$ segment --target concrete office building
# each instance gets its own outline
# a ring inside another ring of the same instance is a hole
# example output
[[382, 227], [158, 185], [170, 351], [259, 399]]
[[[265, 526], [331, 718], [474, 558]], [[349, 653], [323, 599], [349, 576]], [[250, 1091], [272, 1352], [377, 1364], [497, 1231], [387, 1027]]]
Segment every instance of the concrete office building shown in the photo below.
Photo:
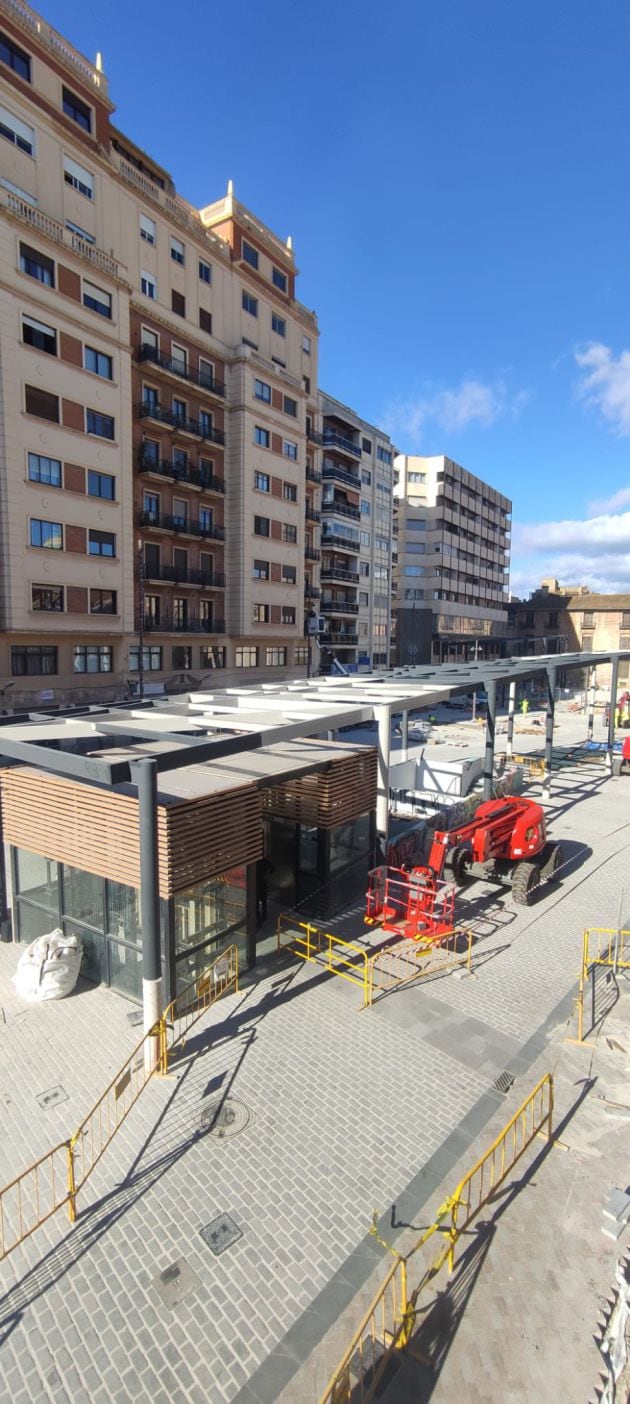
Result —
[[389, 646], [392, 564], [393, 461], [395, 451], [388, 435], [324, 392], [319, 392], [319, 436], [322, 446], [322, 516], [321, 613], [326, 621], [326, 633], [322, 643], [322, 669], [328, 671], [333, 657], [352, 671], [389, 666]]
[[393, 626], [397, 664], [440, 662], [481, 657], [490, 659], [502, 656], [507, 628], [511, 518], [511, 501], [444, 455], [427, 457], [400, 455], [395, 459], [394, 530], [396, 553]]
[[235, 199], [234, 192], [198, 211], [178, 196], [169, 174], [114, 126], [106, 77], [28, 6], [0, 0], [0, 318], [1, 340], [0, 433], [0, 708], [15, 708], [46, 702], [110, 700], [134, 691], [194, 686], [219, 669], [222, 683], [305, 672], [304, 610], [319, 589], [319, 444], [307, 440], [307, 417], [317, 417], [317, 321], [295, 298], [296, 265], [290, 241], [282, 241]]

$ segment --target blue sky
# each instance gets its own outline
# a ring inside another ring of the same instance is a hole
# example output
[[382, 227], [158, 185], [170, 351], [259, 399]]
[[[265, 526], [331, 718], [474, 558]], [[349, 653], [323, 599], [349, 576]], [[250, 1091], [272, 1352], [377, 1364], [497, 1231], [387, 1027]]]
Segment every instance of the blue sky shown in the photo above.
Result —
[[629, 115], [630, 6], [623, 0], [397, 0], [318, 0], [317, 5], [248, 0], [232, 5], [189, 0], [176, 8], [165, 0], [92, 0], [90, 7], [60, 0], [43, 10], [48, 19], [90, 57], [102, 49], [118, 124], [170, 169], [182, 194], [199, 206], [219, 197], [232, 177], [237, 196], [282, 236], [292, 233], [300, 275], [298, 294], [321, 319], [320, 383], [367, 418], [388, 428], [401, 451], [447, 453], [514, 499], [514, 588], [529, 588], [544, 574], [598, 588], [630, 589], [630, 254]]

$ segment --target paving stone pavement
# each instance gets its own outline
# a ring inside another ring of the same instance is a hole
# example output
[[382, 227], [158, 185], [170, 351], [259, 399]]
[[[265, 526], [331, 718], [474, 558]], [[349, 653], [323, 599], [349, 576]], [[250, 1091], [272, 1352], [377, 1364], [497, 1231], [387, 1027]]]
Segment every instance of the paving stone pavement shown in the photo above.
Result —
[[[553, 826], [582, 848], [562, 884], [531, 909], [513, 912], [489, 889], [470, 893], [471, 916], [486, 921], [473, 977], [448, 976], [401, 990], [360, 1013], [356, 989], [293, 960], [269, 961], [239, 994], [227, 998], [196, 1025], [170, 1079], [152, 1081], [79, 1196], [79, 1219], [72, 1229], [60, 1212], [0, 1266], [0, 1397], [14, 1400], [127, 1401], [316, 1401], [383, 1269], [383, 1252], [366, 1232], [375, 1206], [388, 1233], [393, 1222], [424, 1220], [431, 1201], [487, 1136], [489, 1123], [515, 1106], [571, 1008], [584, 923], [617, 924], [626, 872], [626, 783], [572, 773], [557, 784], [553, 804], [565, 810]], [[112, 992], [87, 987], [71, 999], [21, 1013], [6, 981], [16, 951], [0, 946], [0, 1002], [7, 1016], [0, 1028], [1, 1098], [10, 1089], [0, 1153], [3, 1180], [72, 1129], [138, 1038], [126, 1019], [131, 1007]], [[204, 1108], [226, 1094], [246, 1106], [251, 1118], [239, 1135], [213, 1135], [200, 1124]], [[154, 1282], [161, 1272], [183, 1259], [199, 1282], [177, 1306], [165, 1307]], [[243, 1236], [216, 1258], [199, 1231], [220, 1213], [231, 1214]], [[501, 1218], [486, 1262], [497, 1263], [494, 1297], [506, 1287], [503, 1235], [520, 1202]], [[596, 1301], [590, 1264], [576, 1333], [589, 1337]], [[498, 1379], [510, 1356], [487, 1311], [478, 1330], [489, 1333]], [[41, 1114], [33, 1093], [61, 1083], [69, 1100]], [[508, 1100], [491, 1088], [496, 1074], [511, 1065], [519, 1075]], [[447, 1358], [449, 1369], [487, 1270], [484, 1265]], [[519, 1286], [521, 1304], [540, 1297], [532, 1262], [530, 1277]], [[558, 1150], [539, 1175], [560, 1174], [568, 1162]], [[616, 1249], [611, 1244], [600, 1267], [611, 1279]], [[549, 1322], [549, 1309], [537, 1306], [541, 1342]], [[557, 1290], [550, 1277], [543, 1282], [545, 1301]], [[585, 1204], [576, 1197], [576, 1229]], [[546, 1399], [543, 1368], [537, 1398]]]

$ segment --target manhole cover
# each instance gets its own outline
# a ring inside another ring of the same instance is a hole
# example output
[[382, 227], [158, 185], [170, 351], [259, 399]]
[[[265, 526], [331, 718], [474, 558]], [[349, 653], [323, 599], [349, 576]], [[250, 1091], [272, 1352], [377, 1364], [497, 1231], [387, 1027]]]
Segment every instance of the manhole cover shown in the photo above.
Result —
[[200, 1235], [216, 1256], [218, 1256], [231, 1246], [243, 1236], [242, 1231], [231, 1216], [226, 1213], [221, 1213], [200, 1231]]
[[200, 1279], [184, 1259], [175, 1261], [160, 1272], [153, 1280], [152, 1285], [165, 1305], [173, 1307], [190, 1295], [200, 1284]]
[[35, 1096], [40, 1109], [45, 1110], [68, 1100], [68, 1095], [61, 1086], [56, 1086]]
[[497, 1078], [493, 1084], [493, 1088], [499, 1092], [505, 1094], [509, 1091], [515, 1080], [515, 1076], [504, 1070]]
[[249, 1123], [251, 1114], [245, 1104], [235, 1098], [217, 1098], [210, 1102], [202, 1111], [199, 1123], [201, 1129], [209, 1134], [221, 1139], [232, 1137], [243, 1131]]

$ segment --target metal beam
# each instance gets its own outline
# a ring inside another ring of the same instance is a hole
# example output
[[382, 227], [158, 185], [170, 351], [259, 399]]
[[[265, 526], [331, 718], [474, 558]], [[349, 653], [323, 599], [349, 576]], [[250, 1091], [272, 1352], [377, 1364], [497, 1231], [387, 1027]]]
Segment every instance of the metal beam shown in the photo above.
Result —
[[555, 668], [547, 668], [547, 689], [544, 771], [542, 789], [543, 798], [549, 799], [551, 794], [551, 780], [553, 745], [553, 735], [555, 708], [555, 697], [557, 677], [557, 672]]
[[607, 733], [606, 768], [607, 772], [612, 773], [612, 768], [615, 734], [617, 702], [618, 678], [618, 669], [619, 661], [616, 657], [612, 659], [609, 710], [609, 715]]
[[507, 727], [506, 757], [511, 758], [513, 754], [513, 741], [515, 714], [516, 690], [516, 680], [512, 679], [509, 684], [508, 716]]
[[[0, 760], [3, 755], [9, 758], [38, 769], [47, 771], [86, 783], [94, 783], [109, 786], [130, 780], [129, 760], [110, 761], [99, 758], [82, 756], [58, 750], [32, 742], [14, 740], [4, 735], [0, 735]], [[95, 748], [99, 740], [95, 735]]]
[[[158, 853], [157, 801], [157, 766], [154, 758], [143, 758], [133, 763], [132, 774], [138, 790], [138, 817], [140, 836], [140, 883], [143, 967], [142, 975], [143, 995], [143, 1024], [145, 1035], [156, 1025], [163, 1009]], [[144, 1060], [146, 1070], [151, 1072], [156, 1065], [159, 1052], [158, 1039], [146, 1039]]]
[[389, 779], [391, 736], [391, 715], [390, 708], [386, 706], [377, 708], [378, 732], [378, 766], [377, 789], [376, 827], [381, 860], [385, 862], [387, 846], [389, 806]]
[[492, 799], [494, 791], [494, 757], [496, 714], [496, 681], [489, 677], [486, 681], [486, 689], [488, 698], [485, 740], [485, 749], [483, 779], [483, 801]]

